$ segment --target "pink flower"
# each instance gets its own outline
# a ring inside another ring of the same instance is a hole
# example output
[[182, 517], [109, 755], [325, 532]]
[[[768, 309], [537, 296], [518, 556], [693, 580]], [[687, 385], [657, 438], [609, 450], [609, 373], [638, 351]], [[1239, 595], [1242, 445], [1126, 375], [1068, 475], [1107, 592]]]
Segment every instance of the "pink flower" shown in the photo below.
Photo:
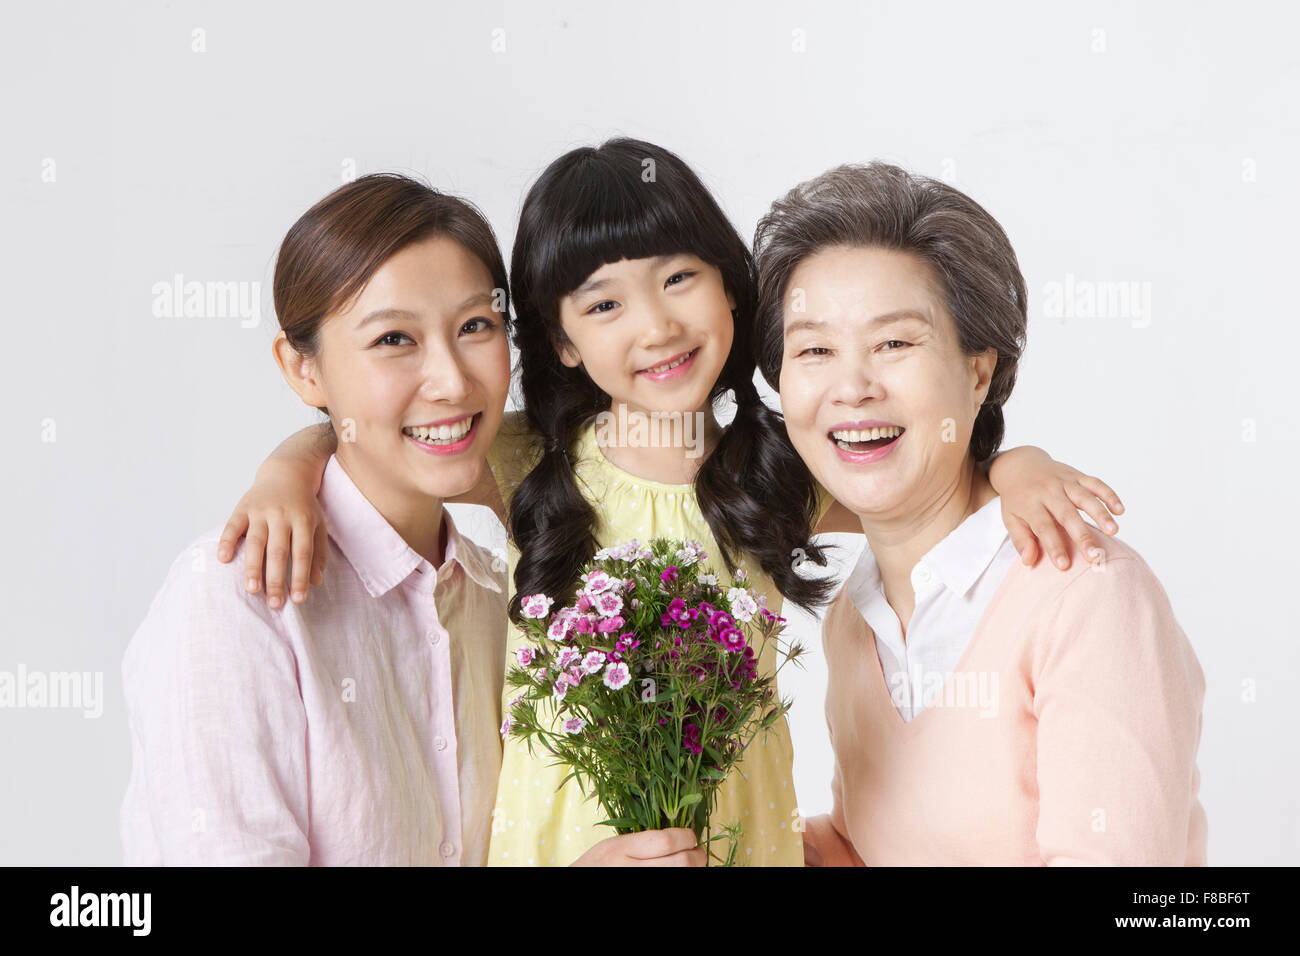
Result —
[[580, 733], [584, 729], [586, 725], [585, 721], [578, 717], [570, 717], [563, 722], [562, 727], [566, 734], [575, 735]]
[[678, 575], [678, 567], [674, 565], [670, 565], [661, 573], [660, 578], [665, 585], [677, 580]]
[[581, 653], [578, 649], [572, 646], [568, 646], [561, 649], [556, 657], [555, 663], [558, 668], [562, 670], [568, 668], [571, 664], [580, 659]]
[[553, 685], [553, 696], [558, 700], [562, 700], [566, 695], [569, 684], [569, 678], [567, 674], [561, 672]]
[[604, 653], [597, 650], [590, 650], [583, 659], [582, 665], [587, 674], [599, 672], [604, 667], [606, 660]]
[[500, 728], [500, 733], [504, 738], [509, 734], [514, 725], [513, 719], [511, 716], [507, 715]]
[[583, 613], [589, 611], [593, 606], [590, 597], [584, 593], [580, 593], [576, 603], [576, 610]]
[[525, 646], [518, 649], [517, 654], [517, 661], [522, 666], [528, 666], [532, 664], [535, 656], [534, 648]]
[[586, 585], [585, 592], [591, 595], [596, 595], [606, 591], [613, 585], [613, 582], [605, 572], [599, 570], [595, 570], [581, 576]]
[[577, 612], [568, 607], [558, 610], [548, 628], [548, 636], [554, 641], [564, 641], [570, 638], [575, 627]]
[[631, 679], [630, 671], [627, 665], [621, 662], [615, 662], [607, 665], [603, 678], [603, 683], [611, 689], [617, 690], [627, 685]]
[[543, 594], [534, 594], [523, 597], [521, 604], [523, 617], [541, 619], [546, 617], [553, 602], [552, 599]]
[[624, 619], [620, 616], [616, 615], [614, 617], [606, 618], [599, 620], [596, 625], [596, 631], [600, 633], [612, 633], [618, 631], [625, 623]]
[[608, 618], [615, 616], [623, 607], [623, 602], [621, 597], [614, 593], [604, 593], [596, 596], [595, 602], [598, 613], [603, 617]]

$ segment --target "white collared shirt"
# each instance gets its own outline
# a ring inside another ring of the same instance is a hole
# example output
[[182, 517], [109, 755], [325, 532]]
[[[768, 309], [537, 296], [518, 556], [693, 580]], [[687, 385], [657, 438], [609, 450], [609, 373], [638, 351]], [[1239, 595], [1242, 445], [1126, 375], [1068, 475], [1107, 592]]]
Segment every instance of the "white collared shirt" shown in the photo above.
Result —
[[943, 683], [959, 663], [991, 599], [1018, 556], [1001, 516], [999, 496], [994, 497], [931, 549], [913, 568], [910, 577], [916, 599], [905, 642], [898, 616], [886, 600], [875, 557], [866, 545], [842, 587], [873, 631], [882, 670], [894, 704], [905, 722], [914, 719], [942, 689]]

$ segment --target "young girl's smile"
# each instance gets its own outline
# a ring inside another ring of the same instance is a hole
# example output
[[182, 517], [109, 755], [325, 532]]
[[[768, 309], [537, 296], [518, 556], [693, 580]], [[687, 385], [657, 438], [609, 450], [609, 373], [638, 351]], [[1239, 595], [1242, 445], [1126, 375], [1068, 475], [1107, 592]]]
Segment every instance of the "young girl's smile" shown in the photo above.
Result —
[[602, 266], [560, 303], [560, 319], [568, 342], [559, 350], [562, 362], [569, 367], [584, 366], [594, 383], [617, 403], [644, 412], [691, 412], [708, 408], [710, 394], [730, 353], [734, 332], [732, 313], [736, 301], [724, 285], [720, 270], [691, 253], [639, 259], [625, 259]]

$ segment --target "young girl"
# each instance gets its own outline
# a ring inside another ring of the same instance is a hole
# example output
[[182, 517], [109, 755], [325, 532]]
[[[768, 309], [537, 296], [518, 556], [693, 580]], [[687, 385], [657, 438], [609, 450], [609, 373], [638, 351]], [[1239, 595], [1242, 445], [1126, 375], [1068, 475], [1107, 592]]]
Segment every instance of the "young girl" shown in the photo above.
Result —
[[[677, 156], [650, 143], [620, 139], [565, 154], [549, 166], [526, 196], [511, 264], [524, 412], [508, 415], [489, 455], [500, 509], [510, 533], [511, 609], [517, 614], [520, 596], [540, 591], [559, 598], [573, 591], [580, 568], [599, 548], [630, 539], [667, 536], [700, 540], [716, 566], [741, 569], [773, 608], [784, 597], [807, 608], [823, 601], [830, 584], [805, 580], [796, 569], [803, 558], [824, 564], [822, 551], [809, 541], [809, 531], [861, 531], [861, 524], [821, 492], [790, 446], [781, 418], [763, 404], [753, 383], [754, 271], [745, 245], [700, 180]], [[559, 789], [564, 772], [513, 739], [506, 739], [490, 862], [511, 865], [626, 862], [617, 840], [603, 840], [597, 807], [571, 781]], [[748, 863], [803, 865], [803, 854], [788, 727], [784, 721], [750, 747], [739, 769], [721, 788], [715, 819], [742, 823], [741, 855]], [[279, 544], [267, 568], [267, 586], [278, 597], [292, 525], [294, 600], [306, 591], [314, 518], [309, 497], [320, 466], [309, 435], [276, 452], [226, 528], [230, 544], [248, 527]], [[990, 476], [1005, 498], [1011, 531], [1022, 536], [1025, 560], [1035, 560], [1029, 528], [1060, 552], [1053, 511], [1080, 537], [1090, 533], [1065, 495], [1078, 474], [1031, 448], [1000, 456]], [[724, 429], [713, 416], [714, 405], [730, 391], [735, 398], [736, 416]], [[649, 429], [602, 427], [601, 413], [649, 421]], [[252, 588], [262, 576], [259, 557], [246, 558]], [[664, 421], [680, 425], [679, 440], [662, 442]], [[649, 441], [620, 441], [609, 433], [649, 435]], [[510, 655], [523, 639], [513, 626], [508, 639]], [[775, 668], [772, 650], [760, 667]]]
[[488, 222], [472, 206], [403, 177], [376, 175], [349, 182], [313, 207], [291, 228], [280, 249], [273, 285], [280, 330], [273, 345], [281, 373], [306, 404], [323, 410], [345, 439], [326, 465], [318, 497], [330, 560], [315, 602], [272, 610], [245, 591], [235, 566], [216, 562], [217, 534], [204, 535], [176, 561], [125, 655], [123, 673], [135, 761], [120, 819], [128, 864], [241, 865], [460, 865], [485, 861], [500, 758], [497, 734], [504, 648], [505, 581], [490, 554], [460, 535], [442, 505], [477, 482], [504, 409], [510, 373], [503, 263]]

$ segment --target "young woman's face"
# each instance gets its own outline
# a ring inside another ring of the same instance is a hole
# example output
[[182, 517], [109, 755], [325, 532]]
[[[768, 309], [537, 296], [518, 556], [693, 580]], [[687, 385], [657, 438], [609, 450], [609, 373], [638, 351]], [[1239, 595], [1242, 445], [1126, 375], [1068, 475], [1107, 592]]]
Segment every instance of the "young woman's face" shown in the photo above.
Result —
[[[783, 362], [780, 377], [781, 404], [791, 441], [818, 480], [842, 503], [857, 514], [906, 515], [920, 509], [957, 480], [967, 457], [973, 426], [997, 361], [995, 348], [974, 357], [963, 353], [941, 289], [928, 264], [913, 254], [880, 248], [832, 247], [803, 260], [791, 274], [785, 298]], [[885, 429], [874, 440], [867, 431], [873, 428]]]
[[321, 325], [319, 350], [314, 363], [319, 399], [309, 403], [328, 407], [339, 437], [338, 456], [355, 477], [359, 469], [394, 490], [445, 499], [468, 491], [480, 477], [487, 451], [501, 422], [510, 379], [510, 357], [503, 316], [496, 311], [492, 278], [487, 266], [457, 242], [446, 237], [435, 237], [404, 248], [381, 266], [347, 309], [331, 316]]
[[709, 394], [721, 373], [732, 347], [734, 298], [725, 287], [720, 270], [690, 253], [609, 263], [594, 271], [580, 287], [560, 301], [560, 319], [569, 343], [560, 351], [561, 359], [569, 368], [582, 365], [595, 384], [617, 403], [642, 412], [694, 412], [708, 409]]

